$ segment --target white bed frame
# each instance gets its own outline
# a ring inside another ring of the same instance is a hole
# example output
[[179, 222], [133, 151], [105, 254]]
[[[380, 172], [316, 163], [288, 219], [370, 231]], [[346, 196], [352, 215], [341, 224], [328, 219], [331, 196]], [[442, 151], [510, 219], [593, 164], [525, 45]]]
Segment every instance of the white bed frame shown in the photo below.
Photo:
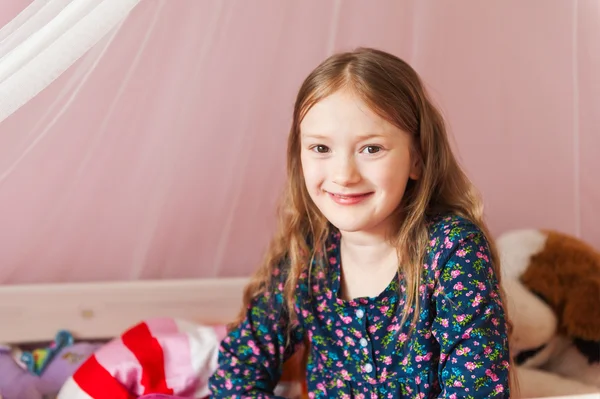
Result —
[[[207, 324], [225, 324], [233, 320], [240, 309], [244, 285], [249, 281], [245, 278], [224, 278], [220, 279], [198, 279], [122, 282], [55, 284], [0, 286], [0, 343], [13, 344], [51, 341], [60, 329], [67, 329], [78, 339], [109, 339], [120, 335], [130, 327], [145, 319], [155, 317], [175, 317]], [[552, 397], [554, 399], [600, 399], [600, 394], [585, 395]]]
[[154, 317], [175, 317], [208, 324], [224, 324], [232, 321], [240, 309], [244, 285], [249, 281], [245, 277], [231, 279], [198, 279], [122, 282], [55, 284], [16, 285], [0, 286], [0, 343], [9, 344], [52, 341], [60, 329], [67, 329], [78, 339], [105, 339], [115, 337], [142, 320]]

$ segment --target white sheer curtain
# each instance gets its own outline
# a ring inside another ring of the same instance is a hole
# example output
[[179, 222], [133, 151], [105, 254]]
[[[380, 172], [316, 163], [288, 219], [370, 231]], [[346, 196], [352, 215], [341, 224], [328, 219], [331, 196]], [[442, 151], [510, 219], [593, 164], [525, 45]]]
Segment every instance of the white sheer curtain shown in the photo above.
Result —
[[596, 151], [600, 148], [599, 79], [600, 2], [589, 0], [549, 2], [545, 0], [447, 3], [417, 0], [365, 2], [349, 0], [257, 1], [227, 0], [35, 0], [27, 7], [23, 0], [2, 0], [4, 8], [20, 3], [23, 11], [0, 30], [0, 283], [82, 281], [247, 275], [255, 268], [274, 226], [274, 206], [284, 178], [285, 145], [295, 93], [306, 74], [329, 53], [362, 45], [378, 47], [403, 57], [420, 72], [447, 118], [460, 159], [485, 196], [490, 225], [495, 233], [517, 227], [551, 227], [582, 236], [593, 244], [600, 244], [600, 185], [594, 171], [600, 169]]
[[36, 95], [50, 84], [118, 24], [122, 22], [131, 10], [141, 0], [35, 0], [24, 11], [0, 30], [0, 122]]

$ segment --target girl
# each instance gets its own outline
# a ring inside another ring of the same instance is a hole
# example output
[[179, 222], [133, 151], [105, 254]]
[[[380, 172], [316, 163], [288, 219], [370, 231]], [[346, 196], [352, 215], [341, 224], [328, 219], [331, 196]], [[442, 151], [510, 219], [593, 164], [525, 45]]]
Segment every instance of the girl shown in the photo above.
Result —
[[242, 314], [220, 346], [218, 368], [209, 381], [213, 398], [251, 397], [274, 398], [273, 390], [281, 375], [283, 364], [305, 340], [309, 343], [306, 374], [310, 398], [509, 398], [508, 321], [501, 294], [498, 256], [483, 220], [481, 201], [451, 152], [442, 117], [431, 103], [416, 72], [399, 58], [375, 49], [363, 48], [329, 57], [306, 78], [297, 95], [288, 145], [288, 181], [280, 211], [279, 226], [263, 264], [246, 289]]

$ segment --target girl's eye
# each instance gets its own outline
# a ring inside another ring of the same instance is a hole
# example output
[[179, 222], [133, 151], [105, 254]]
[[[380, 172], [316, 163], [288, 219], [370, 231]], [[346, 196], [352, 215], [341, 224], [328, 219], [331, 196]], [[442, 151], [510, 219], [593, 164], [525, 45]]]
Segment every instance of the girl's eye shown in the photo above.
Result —
[[365, 152], [369, 154], [374, 154], [380, 152], [382, 148], [379, 146], [367, 146], [362, 150]]
[[312, 147], [312, 150], [318, 153], [326, 153], [330, 150], [329, 149], [327, 146], [323, 145], [316, 145]]

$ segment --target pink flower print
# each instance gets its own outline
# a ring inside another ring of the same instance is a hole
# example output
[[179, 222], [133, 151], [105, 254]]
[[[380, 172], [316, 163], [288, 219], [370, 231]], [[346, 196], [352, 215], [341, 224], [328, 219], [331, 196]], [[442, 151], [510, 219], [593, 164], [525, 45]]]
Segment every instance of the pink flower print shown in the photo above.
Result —
[[440, 322], [440, 323], [442, 326], [447, 328], [449, 325], [449, 320], [447, 319], [442, 319]]
[[372, 392], [371, 395], [371, 399], [378, 399], [378, 397], [376, 393], [374, 392]]
[[318, 383], [317, 385], [317, 389], [321, 391], [326, 394], [326, 389], [323, 383]]
[[378, 326], [376, 325], [373, 325], [369, 326], [369, 331], [372, 335], [373, 334], [378, 330]]
[[420, 384], [421, 382], [420, 376], [416, 376], [415, 381], [416, 384]]
[[463, 282], [459, 282], [455, 284], [453, 288], [456, 290], [463, 290], [464, 288], [463, 284], [461, 283]]
[[450, 395], [449, 399], [457, 399], [457, 395], [458, 394], [454, 393]]
[[504, 391], [504, 389], [503, 385], [499, 384], [497, 385], [496, 385], [495, 389], [496, 393], [500, 393]]
[[473, 300], [472, 307], [476, 307], [479, 306], [482, 300], [483, 299], [479, 293], [478, 292]]
[[390, 324], [387, 329], [388, 333], [390, 331], [399, 331], [400, 327], [399, 324]]
[[348, 350], [344, 350], [343, 354], [344, 352], [344, 357], [347, 357], [345, 358], [349, 357], [349, 353]]
[[344, 386], [343, 381], [341, 379], [337, 379], [336, 384], [337, 387], [340, 388]]
[[352, 318], [348, 316], [344, 316], [343, 315], [342, 320], [344, 323], [345, 324], [350, 324], [352, 320]]
[[233, 386], [231, 381], [230, 379], [226, 379], [225, 384], [225, 386], [227, 390], [231, 390]]
[[310, 398], [308, 399], [313, 399], [315, 398], [315, 394], [313, 392], [309, 392], [308, 397]]
[[463, 385], [461, 381], [457, 380], [455, 380], [453, 384], [454, 387], [462, 387]]
[[343, 337], [343, 333], [342, 331], [338, 329], [337, 331], [336, 329], [336, 334], [339, 338]]
[[451, 272], [451, 276], [453, 279], [459, 277], [461, 273], [460, 270], [454, 270]]
[[381, 379], [384, 380], [386, 379], [388, 372], [387, 374], [387, 370], [388, 369], [384, 368], [381, 373]]
[[383, 362], [385, 365], [389, 365], [392, 363], [392, 359], [391, 356], [385, 356], [383, 360]]
[[337, 263], [337, 259], [334, 257], [330, 257], [329, 260], [330, 264], [333, 265]]
[[424, 358], [420, 355], [418, 355], [415, 357], [415, 361], [417, 362], [421, 362], [423, 359]]
[[380, 309], [381, 313], [385, 313], [389, 310], [389, 306], [385, 305], [387, 306], [382, 306]]
[[327, 305], [325, 304], [327, 303], [324, 302], [320, 303], [317, 307], [317, 312], [321, 313], [325, 310]]
[[326, 276], [325, 275], [323, 271], [319, 271], [318, 275], [317, 273], [317, 278], [322, 279]]
[[478, 289], [482, 291], [485, 291], [486, 289], [486, 287], [484, 283], [483, 282], [479, 282], [478, 285]]
[[499, 380], [497, 376], [489, 369], [488, 368], [485, 372], [486, 376], [487, 376], [493, 380], [491, 381], [497, 382]]
[[353, 339], [349, 337], [345, 337], [345, 341], [348, 345], [353, 346], [355, 346], [355, 343]]
[[407, 339], [408, 338], [406, 334], [405, 333], [401, 333], [398, 338], [400, 342], [405, 342]]
[[467, 329], [464, 333], [463, 332], [462, 339], [469, 339], [470, 337], [470, 333], [472, 330], [472, 328]]
[[476, 365], [472, 362], [466, 362], [465, 365], [468, 370], [473, 371], [476, 367]]
[[432, 239], [430, 242], [430, 246], [433, 247], [435, 246], [436, 240], [437, 239]]
[[360, 393], [356, 395], [356, 398], [359, 399], [365, 399], [364, 394]]
[[489, 260], [488, 256], [480, 252], [477, 252], [477, 257], [486, 261], [487, 262], [489, 262]]
[[492, 350], [491, 347], [488, 346], [484, 348], [484, 355], [486, 355], [486, 356], [490, 354], [491, 354]]
[[460, 249], [456, 251], [456, 255], [459, 257], [464, 258], [467, 253], [464, 249]]
[[406, 366], [408, 363], [408, 359], [409, 358], [405, 357], [402, 362], [402, 365]]
[[426, 361], [427, 361], [431, 360], [432, 354], [432, 352], [428, 352], [424, 357], [423, 355], [423, 360]]
[[332, 297], [332, 292], [329, 290], [327, 290], [326, 293], [326, 297], [329, 299], [333, 298]]
[[248, 346], [252, 349], [253, 354], [257, 355], [261, 354], [256, 346], [255, 342], [253, 340], [249, 340], [248, 342]]
[[341, 374], [344, 380], [349, 381], [350, 379], [350, 378], [349, 374], [347, 370], [343, 369], [342, 371], [341, 369]]
[[456, 318], [457, 321], [460, 322], [464, 321], [466, 317], [464, 314], [460, 314], [462, 315], [457, 315]]
[[417, 397], [418, 399], [422, 399], [425, 398], [425, 393], [421, 392], [419, 393], [418, 393]]
[[447, 235], [444, 239], [444, 246], [447, 250], [448, 249], [452, 248], [452, 242], [450, 241], [448, 236]]

